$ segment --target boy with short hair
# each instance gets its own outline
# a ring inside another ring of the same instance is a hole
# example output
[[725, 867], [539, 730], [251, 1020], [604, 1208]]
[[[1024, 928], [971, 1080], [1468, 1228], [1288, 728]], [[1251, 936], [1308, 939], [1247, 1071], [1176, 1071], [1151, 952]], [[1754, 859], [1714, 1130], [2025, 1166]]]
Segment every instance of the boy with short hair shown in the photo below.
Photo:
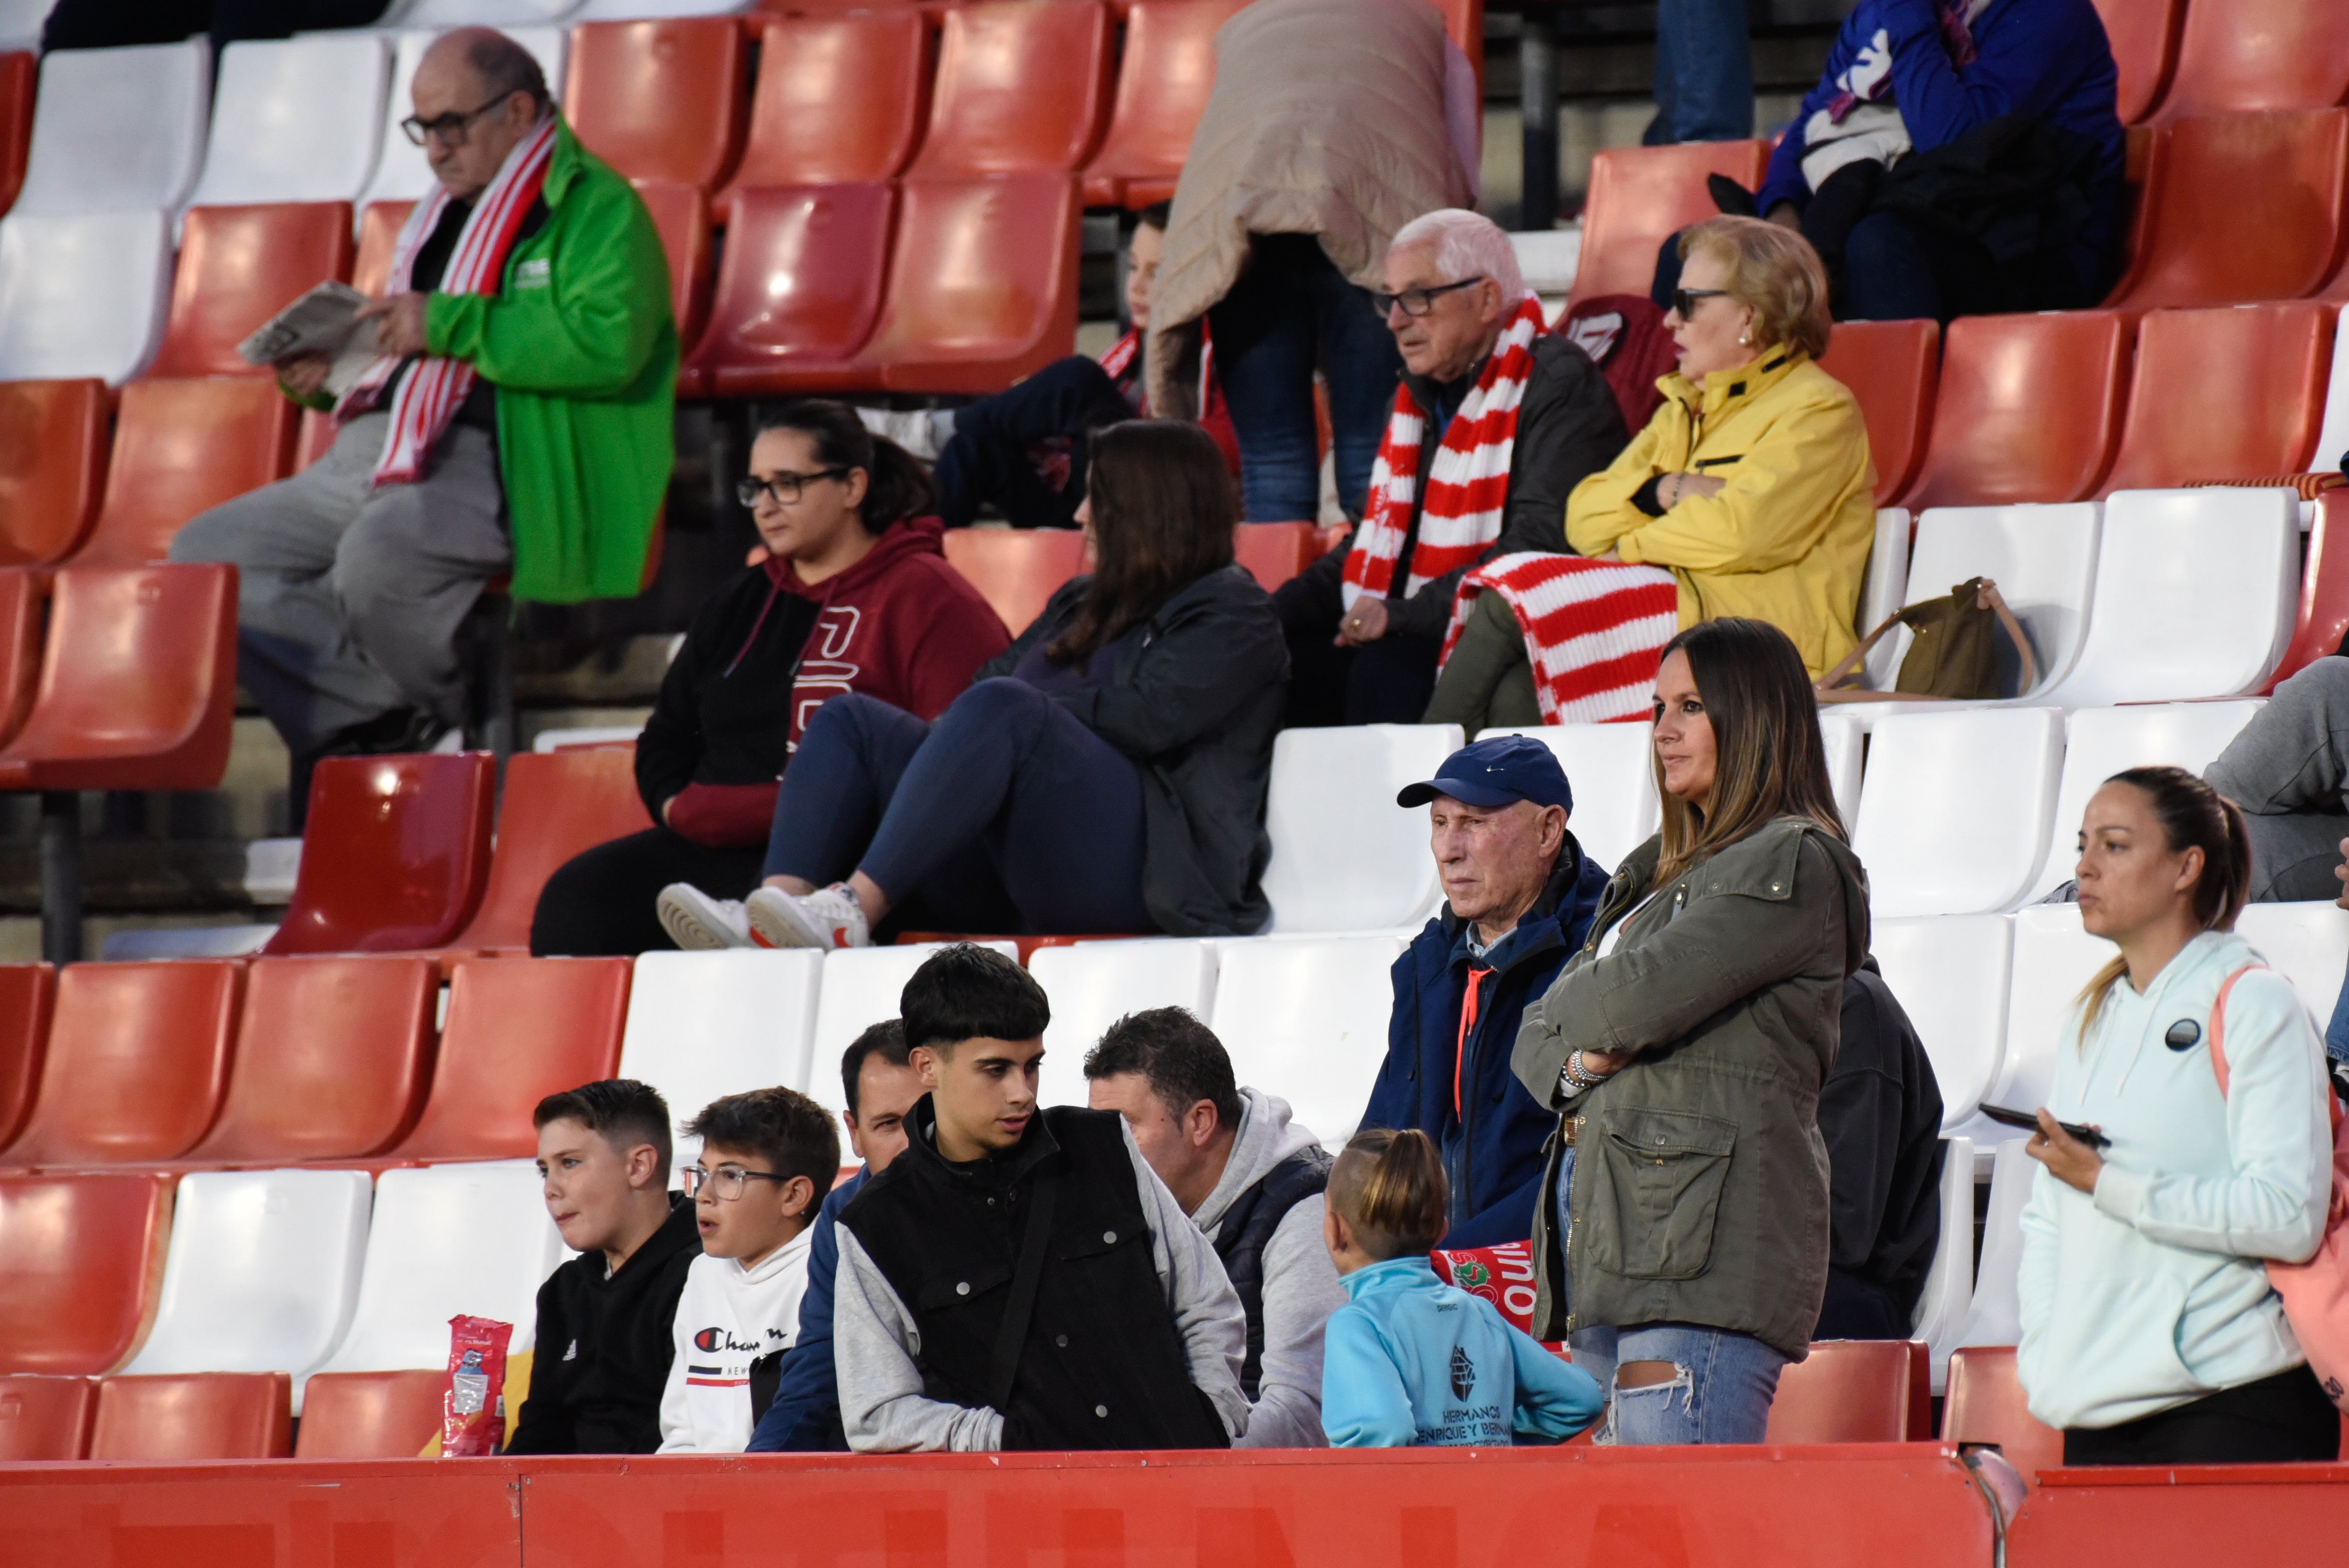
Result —
[[1050, 1008], [1040, 986], [1010, 958], [963, 943], [929, 958], [905, 986], [900, 1004], [910, 1061], [928, 1092], [913, 1109], [906, 1150], [841, 1211], [833, 1336], [842, 1414], [850, 1446], [860, 1451], [1216, 1448], [1246, 1429], [1248, 1407], [1237, 1383], [1247, 1339], [1241, 1305], [1212, 1249], [1142, 1157], [1122, 1116], [1069, 1106], [1038, 1110], [1037, 1074]]
[[794, 1344], [804, 1288], [813, 1213], [837, 1175], [840, 1145], [830, 1118], [814, 1101], [791, 1088], [771, 1088], [720, 1098], [683, 1130], [702, 1141], [699, 1158], [685, 1173], [686, 1193], [694, 1200], [703, 1253], [692, 1263], [674, 1320], [674, 1352], [660, 1410], [661, 1452], [743, 1452], [758, 1418], [774, 1397], [783, 1356]]
[[558, 1267], [537, 1293], [535, 1346], [529, 1395], [505, 1451], [511, 1453], [652, 1453], [660, 1446], [659, 1409], [671, 1357], [671, 1325], [689, 1264], [701, 1249], [691, 1204], [667, 1188], [672, 1148], [668, 1109], [657, 1091], [633, 1079], [593, 1082], [542, 1099], [533, 1115], [546, 1205], [566, 1244], [585, 1254]]

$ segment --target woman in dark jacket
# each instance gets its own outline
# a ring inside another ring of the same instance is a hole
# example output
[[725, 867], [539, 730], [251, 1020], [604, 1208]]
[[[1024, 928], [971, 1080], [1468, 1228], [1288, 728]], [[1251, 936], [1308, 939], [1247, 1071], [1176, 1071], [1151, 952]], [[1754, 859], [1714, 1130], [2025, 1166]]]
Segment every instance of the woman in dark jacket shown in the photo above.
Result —
[[635, 771], [645, 808], [658, 826], [583, 851], [550, 878], [533, 920], [532, 952], [542, 954], [629, 954], [672, 945], [655, 913], [660, 890], [682, 881], [737, 899], [757, 885], [780, 778], [809, 717], [834, 693], [858, 689], [927, 718], [939, 715], [1009, 639], [998, 615], [944, 558], [935, 489], [922, 467], [895, 444], [871, 437], [846, 405], [811, 399], [771, 413], [754, 438], [743, 494], [769, 557], [723, 586], [699, 611], [665, 677], [657, 705], [636, 745]]
[[934, 724], [858, 692], [833, 697], [812, 718], [777, 799], [762, 885], [737, 913], [687, 888], [662, 895], [672, 932], [692, 920], [719, 927], [709, 945], [740, 935], [773, 946], [863, 946], [883, 922], [965, 932], [1250, 934], [1269, 915], [1258, 882], [1269, 852], [1263, 825], [1265, 790], [1287, 675], [1286, 649], [1269, 598], [1232, 556], [1237, 508], [1227, 469], [1212, 440], [1190, 423], [1141, 419], [1108, 427], [1094, 437], [1082, 523], [1097, 569], [1060, 589], [1039, 617]]
[[1868, 950], [1865, 874], [1847, 847], [1828, 782], [1814, 696], [1801, 657], [1785, 634], [1764, 622], [1730, 618], [1699, 624], [1667, 644], [1656, 683], [1656, 771], [1664, 810], [1662, 831], [1629, 856], [1608, 887], [1586, 943], [1524, 1019], [1512, 1065], [1529, 1093], [1561, 1112], [1561, 1130], [1536, 1222], [1537, 1336], [1569, 1334], [1576, 1360], [1612, 1389], [1613, 1440], [1627, 1443], [1760, 1442], [1781, 1367], [1803, 1357], [1821, 1307], [1829, 1253], [1829, 1163], [1816, 1121], [1819, 1090], [1837, 1049], [1842, 985]]

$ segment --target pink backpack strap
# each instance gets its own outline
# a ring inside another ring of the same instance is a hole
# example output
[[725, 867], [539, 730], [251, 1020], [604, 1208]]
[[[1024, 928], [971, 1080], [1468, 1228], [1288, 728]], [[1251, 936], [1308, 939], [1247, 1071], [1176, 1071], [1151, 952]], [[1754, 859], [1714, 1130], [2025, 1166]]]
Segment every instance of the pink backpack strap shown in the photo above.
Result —
[[2213, 1002], [2207, 1033], [2212, 1066], [2223, 1099], [2228, 1093], [2230, 1070], [2223, 1046], [2223, 1014], [2226, 1002], [2236, 983], [2246, 974], [2268, 966], [2259, 964], [2247, 964], [2231, 972], [2222, 983]]

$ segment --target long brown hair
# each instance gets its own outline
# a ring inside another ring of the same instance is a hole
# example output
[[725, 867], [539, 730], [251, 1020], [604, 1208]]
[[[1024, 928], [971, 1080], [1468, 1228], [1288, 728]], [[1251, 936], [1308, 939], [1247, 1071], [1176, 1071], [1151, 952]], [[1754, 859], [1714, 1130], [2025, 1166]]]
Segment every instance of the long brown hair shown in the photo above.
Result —
[[1048, 661], [1060, 665], [1078, 665], [1154, 614], [1180, 590], [1233, 562], [1237, 508], [1236, 490], [1220, 450], [1200, 427], [1182, 420], [1141, 419], [1120, 422], [1092, 433], [1088, 488], [1095, 542], [1096, 566], [1076, 620], [1045, 649]]
[[1681, 631], [1663, 649], [1663, 658], [1682, 652], [1712, 726], [1716, 760], [1709, 806], [1701, 810], [1682, 802], [1665, 789], [1661, 761], [1652, 759], [1661, 810], [1661, 854], [1651, 888], [1661, 888], [1699, 862], [1784, 815], [1806, 818], [1841, 839], [1847, 837], [1827, 776], [1815, 689], [1797, 651], [1783, 631], [1764, 621], [1723, 617]]
[[1429, 1251], [1440, 1241], [1446, 1227], [1448, 1185], [1440, 1157], [1429, 1137], [1416, 1130], [1377, 1129], [1361, 1131], [1350, 1139], [1332, 1166], [1326, 1191], [1327, 1205], [1347, 1222], [1357, 1247], [1381, 1261]]
[[[2134, 768], [2110, 777], [2105, 783], [2128, 785], [2143, 793], [2162, 828], [2166, 850], [2176, 855], [2191, 847], [2202, 851], [2203, 866], [2193, 891], [2193, 912], [2203, 931], [2230, 931], [2248, 899], [2251, 874], [2251, 853], [2241, 810], [2196, 775], [2171, 765]], [[2078, 996], [2084, 1011], [2075, 1049], [2085, 1049], [2085, 1034], [2095, 1024], [2115, 984], [2128, 971], [2126, 958], [2117, 955], [2098, 971]]]

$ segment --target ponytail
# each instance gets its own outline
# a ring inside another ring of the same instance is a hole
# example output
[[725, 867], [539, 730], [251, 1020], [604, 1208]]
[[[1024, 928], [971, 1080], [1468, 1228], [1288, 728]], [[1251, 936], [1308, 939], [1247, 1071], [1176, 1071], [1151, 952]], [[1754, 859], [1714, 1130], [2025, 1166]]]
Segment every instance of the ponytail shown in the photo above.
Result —
[[[2143, 792], [2162, 826], [2166, 848], [2173, 854], [2192, 848], [2202, 851], [2203, 867], [2193, 891], [2193, 911], [2203, 931], [2230, 931], [2248, 899], [2251, 874], [2251, 852], [2243, 816], [2239, 807], [2198, 777], [2175, 766], [2150, 766], [2130, 769], [2109, 778], [2106, 783], [2127, 785]], [[2085, 1033], [2095, 1022], [2115, 984], [2127, 973], [2127, 961], [2117, 956], [2099, 970], [2078, 995], [2083, 1012], [2076, 1048], [2084, 1048]]]
[[1425, 1134], [1415, 1130], [1374, 1129], [1360, 1132], [1349, 1141], [1331, 1169], [1325, 1201], [1347, 1223], [1359, 1248], [1381, 1261], [1430, 1251], [1445, 1232], [1449, 1186], [1436, 1149]]
[[900, 520], [934, 513], [939, 505], [936, 483], [922, 464], [897, 444], [869, 432], [850, 406], [828, 399], [802, 399], [791, 402], [763, 417], [753, 436], [781, 429], [806, 435], [813, 445], [816, 461], [824, 468], [862, 469], [867, 475], [866, 492], [858, 508], [859, 519], [868, 534], [878, 536]]

